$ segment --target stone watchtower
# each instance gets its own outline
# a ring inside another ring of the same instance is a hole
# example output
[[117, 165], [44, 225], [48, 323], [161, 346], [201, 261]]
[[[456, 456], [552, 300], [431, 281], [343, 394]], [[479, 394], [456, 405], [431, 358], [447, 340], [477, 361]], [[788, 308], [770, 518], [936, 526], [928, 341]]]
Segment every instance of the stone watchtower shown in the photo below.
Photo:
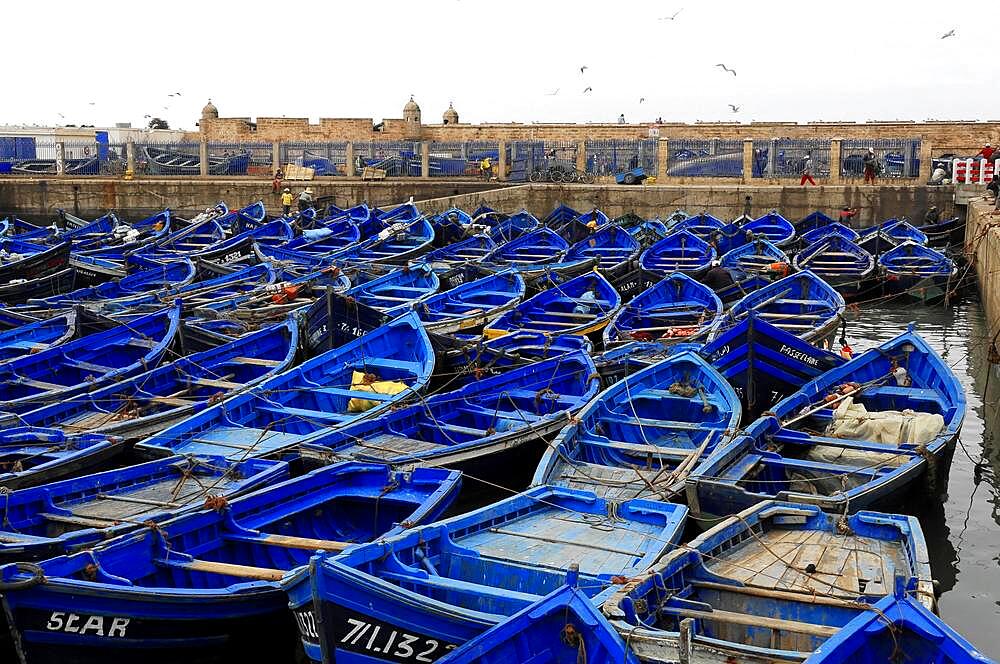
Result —
[[454, 125], [459, 123], [459, 116], [457, 112], [454, 108], [452, 103], [449, 101], [449, 107], [443, 114], [442, 118], [443, 124], [448, 125]]
[[421, 112], [419, 107], [411, 94], [410, 100], [405, 105], [403, 110], [404, 130], [404, 138], [407, 140], [420, 140], [421, 136]]
[[217, 120], [219, 117], [219, 113], [217, 107], [212, 102], [210, 98], [207, 104], [202, 108], [201, 119], [198, 125], [204, 141], [209, 139], [205, 136], [208, 129], [208, 124], [213, 120]]

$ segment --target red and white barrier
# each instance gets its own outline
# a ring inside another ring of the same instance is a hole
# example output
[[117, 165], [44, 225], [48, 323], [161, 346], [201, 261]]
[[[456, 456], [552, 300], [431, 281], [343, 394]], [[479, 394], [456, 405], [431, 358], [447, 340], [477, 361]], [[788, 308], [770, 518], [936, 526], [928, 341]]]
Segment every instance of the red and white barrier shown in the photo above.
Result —
[[987, 184], [993, 179], [994, 163], [985, 159], [970, 159], [957, 159], [953, 160], [952, 169], [952, 182], [960, 184]]

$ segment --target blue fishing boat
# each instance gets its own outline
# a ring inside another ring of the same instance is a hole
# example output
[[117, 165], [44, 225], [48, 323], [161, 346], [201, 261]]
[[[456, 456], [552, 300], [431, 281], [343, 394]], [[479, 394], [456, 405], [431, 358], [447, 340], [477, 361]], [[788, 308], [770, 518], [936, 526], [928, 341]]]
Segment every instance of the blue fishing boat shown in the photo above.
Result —
[[937, 664], [996, 664], [996, 660], [988, 657], [918, 601], [907, 595], [905, 586], [897, 587], [894, 594], [875, 602], [871, 609], [858, 615], [822, 644], [805, 660], [805, 664], [882, 664], [903, 657], [916, 661]]
[[[555, 487], [537, 487], [494, 504], [391, 539], [356, 547], [340, 555], [313, 559], [308, 570], [285, 580], [293, 612], [320, 612], [311, 616], [318, 629], [314, 634], [301, 633], [309, 644], [323, 642], [325, 659], [343, 664], [398, 661], [398, 643], [407, 642], [414, 652], [431, 662], [543, 598], [569, 581], [595, 603], [615, 590], [614, 584], [647, 568], [679, 539], [685, 519], [686, 507], [638, 499], [612, 504], [590, 493]], [[378, 627], [375, 638], [357, 637], [362, 628], [369, 636]]]
[[459, 208], [453, 207], [428, 219], [435, 231], [435, 246], [442, 247], [462, 239], [468, 236], [473, 219], [470, 215]]
[[941, 474], [945, 451], [957, 439], [965, 414], [966, 396], [957, 376], [913, 329], [822, 374], [770, 408], [770, 413], [748, 427], [745, 435], [721, 447], [688, 478], [688, 501], [694, 512], [705, 515], [728, 515], [759, 501], [772, 498], [812, 504], [837, 513], [897, 505], [911, 493], [934, 486]]
[[924, 233], [909, 223], [904, 219], [897, 219], [893, 218], [885, 221], [877, 225], [859, 231], [860, 238], [864, 238], [881, 232], [899, 243], [910, 241], [919, 244], [927, 244], [928, 238]]
[[773, 281], [767, 276], [758, 274], [748, 275], [741, 275], [737, 274], [731, 283], [718, 288], [714, 291], [726, 308], [731, 306], [749, 294], [769, 285]]
[[542, 224], [538, 219], [526, 211], [522, 210], [514, 214], [491, 225], [488, 235], [499, 244], [507, 243], [527, 233], [529, 233], [540, 228]]
[[927, 246], [942, 248], [961, 246], [965, 240], [965, 220], [957, 216], [950, 219], [931, 223], [926, 223], [916, 228], [927, 236]]
[[801, 234], [835, 223], [836, 220], [822, 212], [817, 210], [802, 218], [794, 224], [796, 229], [797, 233]]
[[572, 416], [599, 391], [599, 382], [593, 362], [586, 352], [572, 353], [518, 367], [468, 383], [454, 391], [437, 393], [411, 406], [399, 409], [375, 419], [369, 418], [329, 433], [321, 433], [310, 437], [296, 448], [303, 457], [328, 463], [337, 460], [350, 459], [390, 463], [395, 466], [421, 464], [453, 467], [487, 480], [505, 481], [504, 474], [524, 452], [524, 446], [543, 439], [563, 427]]
[[846, 516], [826, 514], [817, 507], [768, 501], [726, 518], [682, 548], [667, 555], [644, 575], [628, 583], [602, 605], [603, 613], [641, 661], [662, 664], [685, 661], [710, 664], [800, 662], [873, 603], [892, 593], [897, 575], [908, 592], [930, 607], [934, 597], [927, 547], [918, 521], [914, 517], [867, 512]]
[[62, 478], [81, 474], [123, 452], [125, 448], [121, 439], [98, 434], [68, 434], [58, 430], [19, 426], [0, 429], [0, 487], [5, 495], [12, 490], [45, 484]]
[[525, 265], [558, 262], [569, 248], [569, 243], [558, 234], [550, 229], [546, 228], [541, 228], [522, 235], [511, 241], [501, 245], [483, 258], [484, 262], [510, 265]]
[[884, 286], [889, 293], [905, 293], [909, 296], [927, 302], [938, 301], [947, 297], [950, 291], [957, 287], [958, 269], [952, 259], [937, 250], [911, 241], [907, 241], [881, 255], [878, 262], [880, 270], [884, 277]]
[[429, 332], [450, 333], [477, 328], [515, 306], [525, 296], [526, 286], [524, 279], [515, 271], [505, 271], [463, 283], [451, 289], [414, 303], [410, 306], [415, 310]]
[[463, 267], [471, 263], [481, 262], [485, 257], [496, 249], [498, 245], [488, 236], [484, 234], [478, 234], [429, 252], [415, 261], [428, 264], [434, 269], [439, 272], [450, 270], [459, 267]]
[[484, 335], [489, 339], [513, 332], [530, 331], [552, 334], [573, 334], [584, 335], [600, 331], [610, 320], [621, 304], [621, 297], [611, 284], [599, 273], [591, 271], [547, 289], [520, 303], [513, 309], [486, 325]]
[[874, 278], [876, 274], [874, 257], [859, 245], [835, 232], [825, 236], [802, 249], [794, 258], [793, 265], [796, 270], [808, 270], [817, 275], [844, 295], [850, 297], [858, 297], [870, 291], [876, 286]]
[[865, 234], [861, 234], [856, 244], [876, 258], [887, 251], [899, 245], [902, 241], [889, 235], [885, 230], [880, 227], [875, 227], [875, 231]]
[[798, 237], [805, 247], [819, 240], [831, 235], [836, 235], [852, 242], [856, 242], [860, 237], [859, 233], [853, 229], [839, 222], [832, 222], [803, 233]]
[[638, 664], [638, 661], [598, 608], [592, 604], [585, 593], [573, 586], [565, 585], [437, 660], [441, 664], [522, 664], [527, 661], [551, 664], [580, 664], [581, 658], [588, 664]]
[[183, 515], [92, 549], [48, 560], [37, 565], [46, 582], [35, 584], [22, 563], [0, 567], [0, 580], [5, 586], [4, 598], [24, 661], [69, 661], [86, 664], [136, 660], [169, 664], [180, 662], [282, 661], [292, 656], [296, 640], [295, 621], [289, 612], [287, 599], [278, 582], [286, 571], [306, 565], [315, 550], [335, 551], [404, 531], [407, 527], [437, 518], [458, 493], [459, 474], [436, 469], [418, 469], [403, 474], [378, 465], [348, 463], [327, 467], [230, 501], [212, 501], [215, 508]]
[[96, 318], [84, 311], [75, 309], [51, 318], [30, 322], [0, 332], [0, 362], [42, 351], [70, 340], [82, 333], [99, 329], [104, 329]]
[[741, 230], [747, 233], [752, 233], [756, 236], [762, 236], [778, 247], [786, 247], [794, 241], [796, 233], [795, 226], [776, 211], [772, 211], [758, 218], [740, 225]]
[[23, 281], [16, 280], [6, 284], [0, 284], [0, 306], [6, 306], [23, 304], [30, 299], [43, 298], [74, 290], [83, 279], [78, 270], [73, 267], [68, 267], [64, 269], [45, 276]]
[[434, 230], [429, 222], [422, 217], [415, 220], [395, 222], [386, 227], [375, 235], [331, 255], [331, 259], [339, 263], [346, 262], [359, 264], [370, 263], [406, 264], [409, 260], [429, 251], [434, 238]]
[[711, 335], [713, 339], [737, 324], [744, 318], [751, 314], [816, 345], [820, 345], [833, 335], [841, 321], [845, 305], [844, 298], [832, 287], [810, 270], [790, 275], [750, 293], [736, 303], [722, 318]]
[[619, 501], [637, 498], [672, 501], [683, 494], [685, 478], [697, 463], [734, 435], [742, 414], [739, 398], [723, 377], [694, 352], [682, 352], [628, 376], [604, 391], [581, 411], [570, 425], [563, 429], [545, 452], [535, 473], [533, 485], [546, 484], [591, 491], [605, 499]]
[[393, 404], [418, 392], [427, 384], [434, 367], [434, 352], [427, 334], [415, 313], [410, 312], [342, 346], [321, 354], [288, 371], [270, 378], [252, 389], [206, 409], [139, 443], [136, 448], [140, 453], [156, 456], [175, 454], [207, 454], [238, 458], [267, 456], [297, 445], [310, 435], [325, 429], [342, 426], [361, 418], [368, 419], [388, 409]]
[[438, 353], [437, 362], [438, 370], [446, 376], [448, 389], [455, 389], [469, 383], [479, 381], [485, 376], [496, 375], [517, 367], [522, 367], [540, 361], [580, 351], [591, 353], [592, 347], [587, 337], [572, 335], [559, 335], [555, 336], [534, 332], [517, 332], [488, 340], [478, 336], [466, 343], [455, 346]]
[[658, 241], [643, 252], [640, 257], [640, 266], [645, 270], [663, 276], [678, 271], [696, 277], [704, 273], [716, 258], [717, 252], [709, 243], [687, 230], [682, 230], [672, 233], [662, 240]]
[[611, 220], [607, 214], [598, 208], [594, 208], [587, 212], [579, 214], [575, 219], [590, 228], [596, 231], [609, 224]]
[[277, 278], [277, 274], [269, 262], [249, 266], [202, 281], [195, 281], [175, 287], [171, 286], [157, 291], [132, 295], [111, 299], [102, 299], [83, 304], [110, 315], [143, 306], [159, 306], [182, 299], [190, 309], [221, 299], [234, 297], [274, 283]]
[[137, 318], [107, 330], [96, 332], [33, 354], [12, 359], [0, 363], [0, 412], [21, 413], [89, 391], [157, 365], [173, 343], [179, 327], [181, 307], [179, 302], [169, 308]]
[[[103, 433], [133, 440], [149, 436], [206, 407], [221, 401], [291, 367], [298, 351], [298, 322], [290, 317], [284, 323], [269, 327], [216, 347], [175, 360], [149, 371], [73, 398], [46, 405], [18, 415], [14, 421], [31, 426], [57, 428], [69, 432]], [[0, 425], [16, 425], [0, 419]]]
[[193, 282], [196, 276], [196, 268], [191, 260], [186, 258], [152, 266], [119, 279], [40, 299], [30, 299], [27, 306], [38, 308], [57, 308], [70, 306], [74, 304], [98, 301], [105, 301], [157, 292], [166, 288], [184, 286]]
[[288, 478], [289, 472], [286, 462], [256, 459], [234, 462], [217, 457], [187, 457], [177, 456], [122, 468], [47, 483], [39, 486], [12, 491], [5, 497], [7, 516], [0, 528], [0, 563], [42, 560], [93, 546], [151, 523], [161, 523], [182, 513], [203, 509], [208, 499], [229, 498]]
[[639, 242], [641, 247], [645, 249], [666, 237], [669, 233], [665, 224], [660, 219], [652, 219], [648, 220], [643, 220], [639, 223], [628, 227], [627, 230]]
[[0, 237], [14, 239], [29, 242], [36, 242], [42, 244], [48, 239], [55, 234], [57, 229], [50, 226], [40, 226], [13, 216], [8, 216], [0, 221]]
[[723, 312], [722, 302], [711, 289], [678, 271], [659, 281], [632, 299], [615, 314], [603, 334], [605, 348], [633, 341], [656, 341], [667, 346], [704, 334], [717, 323]]
[[8, 284], [16, 280], [28, 281], [52, 274], [68, 267], [71, 245], [69, 241], [50, 246], [11, 239], [0, 238], [0, 284]]
[[667, 224], [671, 232], [682, 231], [686, 231], [706, 241], [708, 241], [712, 236], [722, 232], [726, 229], [727, 224], [721, 220], [705, 212], [692, 216], [685, 216], [672, 225]]
[[571, 246], [564, 256], [564, 261], [571, 261], [587, 258], [598, 258], [597, 267], [610, 278], [624, 274], [630, 270], [641, 249], [639, 241], [623, 229], [613, 226], [608, 226], [595, 232]]
[[324, 221], [317, 223], [315, 228], [303, 231], [302, 235], [281, 245], [282, 248], [292, 250], [322, 258], [326, 255], [342, 250], [358, 242], [362, 236], [358, 227], [348, 219], [342, 218], [338, 220]]
[[150, 256], [169, 254], [191, 254], [200, 252], [226, 239], [226, 232], [222, 225], [214, 218], [210, 219], [176, 230], [152, 243], [139, 249], [137, 253], [141, 253]]
[[434, 295], [440, 287], [440, 280], [436, 273], [427, 265], [418, 264], [411, 267], [403, 267], [350, 288], [344, 294], [355, 299], [363, 304], [384, 312], [390, 315], [397, 314], [410, 309]]
[[[182, 152], [175, 148], [147, 145], [142, 147], [143, 162], [149, 173], [157, 175], [176, 175], [199, 176], [201, 172], [201, 160], [196, 148], [193, 152]], [[247, 151], [242, 151], [231, 155], [217, 155], [209, 154], [207, 166], [209, 175], [246, 175], [251, 159], [251, 153]]]
[[757, 238], [722, 255], [719, 262], [725, 268], [736, 274], [738, 278], [745, 275], [760, 274], [769, 274], [786, 270], [790, 260], [786, 253], [767, 239]]
[[561, 224], [570, 221], [579, 217], [582, 213], [564, 204], [560, 203], [543, 219], [543, 223], [547, 226]]
[[699, 350], [700, 354], [729, 381], [739, 396], [746, 414], [754, 418], [779, 400], [795, 392], [805, 384], [823, 373], [844, 363], [842, 357], [814, 345], [783, 329], [776, 327], [752, 313], [719, 334]]

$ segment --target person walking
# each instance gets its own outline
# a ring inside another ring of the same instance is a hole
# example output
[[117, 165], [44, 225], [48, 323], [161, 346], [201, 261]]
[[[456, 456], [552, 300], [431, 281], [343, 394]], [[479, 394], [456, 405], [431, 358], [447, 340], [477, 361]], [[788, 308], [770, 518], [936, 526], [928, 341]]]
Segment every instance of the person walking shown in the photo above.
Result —
[[300, 212], [312, 207], [313, 203], [312, 190], [308, 187], [302, 191], [298, 197], [298, 208]]
[[808, 181], [811, 185], [816, 186], [816, 183], [811, 174], [812, 165], [811, 154], [807, 153], [804, 160], [801, 178], [800, 181], [800, 186], [804, 186]]
[[285, 188], [281, 196], [281, 202], [284, 216], [289, 216], [291, 211], [292, 204], [294, 199], [292, 194], [289, 188]]
[[868, 150], [863, 159], [864, 183], [874, 185], [875, 181], [877, 162], [873, 148], [869, 147]]
[[743, 212], [742, 216], [747, 218], [751, 218], [752, 208], [752, 195], [746, 195], [744, 199]]

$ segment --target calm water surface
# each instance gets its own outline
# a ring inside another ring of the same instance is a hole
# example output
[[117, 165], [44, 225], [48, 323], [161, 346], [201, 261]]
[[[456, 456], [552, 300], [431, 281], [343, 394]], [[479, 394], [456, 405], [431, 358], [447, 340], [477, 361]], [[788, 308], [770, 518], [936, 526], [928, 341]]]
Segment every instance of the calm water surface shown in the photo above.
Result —
[[911, 321], [956, 373], [966, 389], [969, 410], [955, 451], [945, 494], [930, 507], [914, 513], [920, 519], [929, 548], [933, 573], [938, 585], [940, 615], [988, 656], [1000, 659], [1000, 446], [996, 438], [1000, 400], [1000, 366], [988, 364], [987, 352], [990, 342], [984, 313], [978, 300], [969, 299], [948, 309], [907, 304], [891, 304], [862, 308], [857, 318], [849, 323], [848, 338], [855, 351], [861, 351], [897, 335]]

